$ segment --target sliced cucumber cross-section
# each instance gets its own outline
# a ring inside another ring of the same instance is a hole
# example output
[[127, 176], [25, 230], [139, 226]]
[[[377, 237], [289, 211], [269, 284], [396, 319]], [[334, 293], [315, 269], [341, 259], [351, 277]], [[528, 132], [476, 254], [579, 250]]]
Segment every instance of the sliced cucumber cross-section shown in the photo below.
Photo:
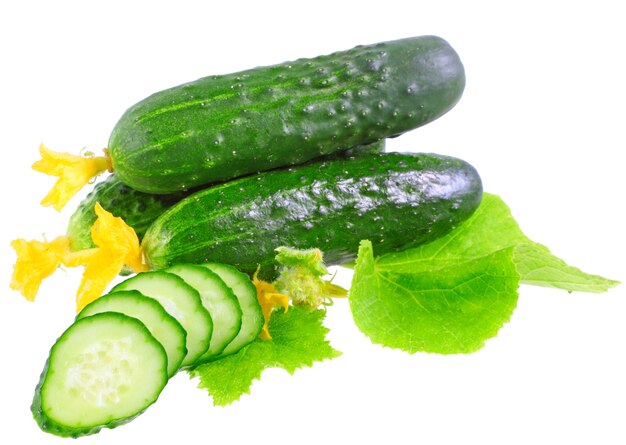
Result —
[[142, 323], [136, 319], [118, 313], [106, 312], [83, 318], [75, 322], [64, 332], [51, 349], [49, 357], [36, 389], [31, 410], [41, 429], [62, 436], [76, 437], [96, 432], [105, 427], [111, 428], [130, 421], [156, 401], [168, 380], [166, 351]]
[[242, 311], [234, 293], [219, 276], [207, 268], [191, 264], [178, 264], [164, 270], [177, 275], [199, 292], [203, 304], [212, 317], [213, 323], [213, 332], [210, 345], [207, 351], [196, 360], [196, 364], [205, 362], [219, 355], [240, 331], [242, 320]]
[[177, 264], [165, 270], [143, 272], [122, 281], [107, 294], [93, 301], [82, 309], [71, 326], [61, 335], [52, 347], [36, 388], [31, 408], [34, 418], [42, 430], [62, 437], [77, 437], [91, 434], [129, 422], [144, 411], [157, 400], [168, 380], [181, 369], [189, 369], [238, 351], [257, 337], [264, 321], [254, 285], [247, 275], [226, 264], [211, 263], [202, 265], [192, 264]]
[[135, 290], [112, 292], [95, 300], [88, 305], [77, 315], [77, 319], [103, 312], [116, 312], [136, 318], [146, 326], [157, 341], [161, 343], [166, 350], [168, 361], [168, 376], [173, 376], [178, 370], [187, 352], [186, 345], [186, 332], [181, 325], [174, 317], [167, 313], [161, 304], [156, 300], [146, 296]]
[[246, 345], [250, 343], [259, 335], [264, 323], [264, 319], [261, 307], [258, 301], [256, 289], [249, 277], [232, 266], [221, 263], [206, 263], [202, 265], [215, 273], [230, 287], [237, 298], [242, 311], [242, 319], [241, 328], [235, 338], [226, 346], [221, 355], [226, 355], [235, 353]]
[[213, 323], [210, 315], [203, 305], [198, 291], [188, 284], [177, 275], [161, 271], [152, 271], [138, 274], [114, 286], [113, 291], [124, 290], [136, 290], [149, 297], [156, 299], [165, 309], [171, 315], [178, 320], [187, 333], [186, 344], [188, 353], [180, 366], [184, 367], [191, 365], [203, 354], [208, 350], [213, 330]]

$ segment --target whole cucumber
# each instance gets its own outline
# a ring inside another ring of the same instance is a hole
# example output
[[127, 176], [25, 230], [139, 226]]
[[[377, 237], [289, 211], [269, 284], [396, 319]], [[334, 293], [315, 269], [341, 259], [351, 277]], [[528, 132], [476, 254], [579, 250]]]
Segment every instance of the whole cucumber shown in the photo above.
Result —
[[221, 262], [231, 264], [245, 272], [252, 273], [260, 266], [264, 277], [273, 276], [275, 269], [275, 247], [286, 246], [303, 249], [320, 248], [328, 265], [347, 263], [355, 259], [360, 240], [372, 240], [377, 255], [432, 241], [448, 233], [468, 218], [478, 206], [482, 197], [482, 184], [476, 169], [462, 160], [441, 155], [387, 153], [369, 155], [346, 160], [332, 160], [265, 172], [204, 189], [185, 198], [159, 216], [145, 234], [142, 244], [144, 256], [151, 269], [161, 269], [175, 263]]
[[461, 97], [465, 83], [464, 69], [458, 55], [446, 41], [436, 36], [422, 36], [352, 48], [347, 51], [224, 75], [209, 76], [153, 94], [127, 110], [113, 129], [108, 147], [113, 168], [122, 182], [137, 190], [149, 193], [172, 193], [284, 166], [299, 164], [317, 157], [400, 134], [430, 122], [450, 110]]

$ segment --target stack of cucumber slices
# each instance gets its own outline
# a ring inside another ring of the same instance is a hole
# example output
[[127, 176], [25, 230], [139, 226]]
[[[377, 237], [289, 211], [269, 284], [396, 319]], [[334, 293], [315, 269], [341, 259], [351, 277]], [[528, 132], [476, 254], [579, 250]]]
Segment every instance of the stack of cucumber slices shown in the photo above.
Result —
[[53, 346], [36, 389], [32, 409], [35, 418], [42, 429], [57, 435], [76, 437], [94, 433], [105, 427], [112, 428], [130, 421], [155, 402], [170, 378], [178, 372], [238, 351], [257, 337], [264, 322], [255, 287], [248, 276], [229, 265], [218, 263], [179, 264], [165, 270], [140, 273], [118, 284], [107, 294], [87, 305], [77, 316], [75, 321], [60, 337]]

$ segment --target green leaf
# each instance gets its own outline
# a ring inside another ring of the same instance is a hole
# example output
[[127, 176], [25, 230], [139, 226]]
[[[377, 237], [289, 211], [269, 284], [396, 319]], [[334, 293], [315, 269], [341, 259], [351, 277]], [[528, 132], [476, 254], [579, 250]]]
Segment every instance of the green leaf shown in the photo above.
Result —
[[377, 267], [381, 270], [412, 273], [457, 265], [458, 263], [471, 261], [500, 250], [516, 246], [521, 243], [531, 242], [521, 231], [517, 223], [512, 217], [508, 208], [499, 197], [485, 193], [481, 205], [469, 219], [448, 235], [425, 245], [395, 253], [384, 255], [377, 259]]
[[570, 292], [575, 291], [595, 293], [601, 293], [619, 284], [618, 281], [608, 279], [601, 276], [586, 273], [575, 267], [569, 265], [563, 260], [552, 255], [546, 247], [537, 243], [521, 244], [515, 247], [513, 259], [520, 274], [522, 283], [526, 284], [564, 289]]
[[330, 346], [329, 342], [325, 339], [328, 329], [323, 326], [325, 311], [291, 306], [287, 312], [275, 311], [272, 315], [270, 324], [271, 340], [257, 339], [237, 353], [200, 366], [189, 372], [192, 377], [200, 377], [199, 387], [207, 389], [216, 405], [227, 405], [237, 400], [244, 394], [248, 394], [254, 380], [260, 379], [263, 370], [269, 368], [282, 368], [292, 374], [298, 369], [307, 366], [312, 366], [315, 362], [338, 357], [341, 353]]
[[482, 347], [487, 339], [495, 336], [502, 325], [508, 321], [517, 303], [518, 276], [512, 261], [512, 248], [504, 249], [472, 261], [437, 268], [436, 273], [423, 270], [417, 273], [393, 272], [378, 269], [370, 241], [363, 241], [360, 247], [350, 295], [350, 303], [355, 323], [375, 343], [413, 353], [419, 351], [445, 354], [474, 352]]
[[583, 272], [551, 254], [546, 247], [530, 240], [522, 232], [504, 202], [495, 195], [485, 194], [481, 206], [470, 219], [446, 236], [426, 245], [375, 258], [371, 243], [362, 242], [357, 259], [349, 298], [354, 320], [358, 327], [376, 343], [410, 352], [467, 353], [477, 350], [509, 320], [517, 301], [517, 289], [520, 282], [575, 291], [604, 292], [618, 282]]
[[502, 249], [513, 248], [513, 259], [522, 283], [558, 288], [570, 291], [603, 292], [620, 283], [619, 282], [583, 272], [551, 254], [547, 247], [532, 241], [522, 232], [507, 206], [498, 196], [485, 193], [481, 204], [472, 217], [448, 235], [426, 245], [396, 253], [385, 255], [377, 258], [377, 269], [398, 272], [416, 273], [422, 271], [430, 271], [477, 259]]

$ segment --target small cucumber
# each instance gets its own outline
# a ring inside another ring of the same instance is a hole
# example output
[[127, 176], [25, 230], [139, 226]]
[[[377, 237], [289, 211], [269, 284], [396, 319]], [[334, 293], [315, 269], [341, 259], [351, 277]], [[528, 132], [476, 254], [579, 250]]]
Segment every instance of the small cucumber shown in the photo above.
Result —
[[219, 276], [207, 268], [190, 264], [177, 264], [164, 271], [180, 276], [188, 284], [198, 291], [203, 304], [211, 316], [213, 323], [213, 329], [210, 344], [207, 351], [194, 361], [194, 365], [205, 362], [219, 355], [238, 333], [241, 327], [242, 319], [242, 311], [234, 293]]
[[354, 260], [360, 240], [369, 239], [379, 254], [425, 243], [445, 235], [467, 219], [479, 205], [482, 197], [482, 184], [477, 171], [469, 164], [459, 159], [439, 155], [386, 153], [345, 160], [325, 161], [265, 172], [204, 189], [187, 197], [163, 213], [150, 227], [143, 238], [142, 247], [145, 259], [152, 269], [162, 269], [174, 263], [193, 263], [218, 262], [230, 264], [247, 273], [253, 273], [260, 265], [264, 274], [273, 275], [275, 264], [275, 247], [286, 246], [303, 249], [318, 248], [323, 251], [327, 265], [340, 264]]
[[172, 377], [177, 371], [187, 353], [186, 344], [186, 332], [181, 325], [175, 318], [168, 314], [160, 303], [153, 299], [145, 296], [137, 291], [132, 290], [112, 292], [93, 301], [81, 310], [76, 319], [81, 319], [101, 312], [117, 312], [137, 319], [143, 323], [154, 337], [166, 350], [168, 362], [168, 376]]
[[77, 251], [96, 247], [91, 237], [91, 228], [96, 220], [96, 215], [94, 209], [96, 203], [100, 204], [103, 208], [117, 217], [121, 217], [128, 225], [134, 229], [140, 240], [151, 223], [164, 211], [183, 198], [187, 194], [181, 193], [162, 195], [143, 193], [129, 187], [119, 180], [117, 175], [111, 174], [103, 181], [97, 183], [92, 190], [80, 203], [70, 218], [66, 233], [70, 243], [71, 250]]
[[346, 51], [223, 75], [209, 76], [153, 94], [128, 109], [115, 126], [109, 139], [108, 150], [114, 171], [125, 184], [137, 190], [150, 193], [172, 193], [284, 166], [299, 164], [317, 157], [406, 132], [432, 121], [450, 110], [461, 97], [465, 84], [464, 68], [457, 54], [445, 40], [434, 36], [422, 36], [357, 47]]
[[156, 300], [180, 323], [187, 334], [186, 339], [187, 354], [181, 363], [181, 367], [186, 367], [191, 365], [203, 354], [208, 350], [213, 328], [213, 323], [210, 315], [203, 305], [198, 291], [188, 284], [177, 275], [161, 271], [152, 271], [138, 274], [123, 281], [113, 288], [112, 292], [124, 290], [136, 290], [143, 294]]
[[145, 410], [156, 401], [168, 380], [166, 351], [139, 320], [115, 312], [106, 312], [79, 319], [64, 332], [53, 346], [36, 389], [31, 409], [34, 417], [42, 430], [64, 437], [76, 437], [95, 433], [104, 427], [113, 428], [131, 420]]
[[200, 265], [209, 269], [220, 277], [232, 290], [237, 298], [242, 311], [242, 318], [241, 329], [237, 335], [226, 347], [222, 352], [221, 356], [233, 354], [254, 340], [260, 333], [264, 323], [264, 319], [261, 307], [258, 300], [256, 288], [251, 281], [249, 277], [232, 266], [221, 263], [207, 263]]

